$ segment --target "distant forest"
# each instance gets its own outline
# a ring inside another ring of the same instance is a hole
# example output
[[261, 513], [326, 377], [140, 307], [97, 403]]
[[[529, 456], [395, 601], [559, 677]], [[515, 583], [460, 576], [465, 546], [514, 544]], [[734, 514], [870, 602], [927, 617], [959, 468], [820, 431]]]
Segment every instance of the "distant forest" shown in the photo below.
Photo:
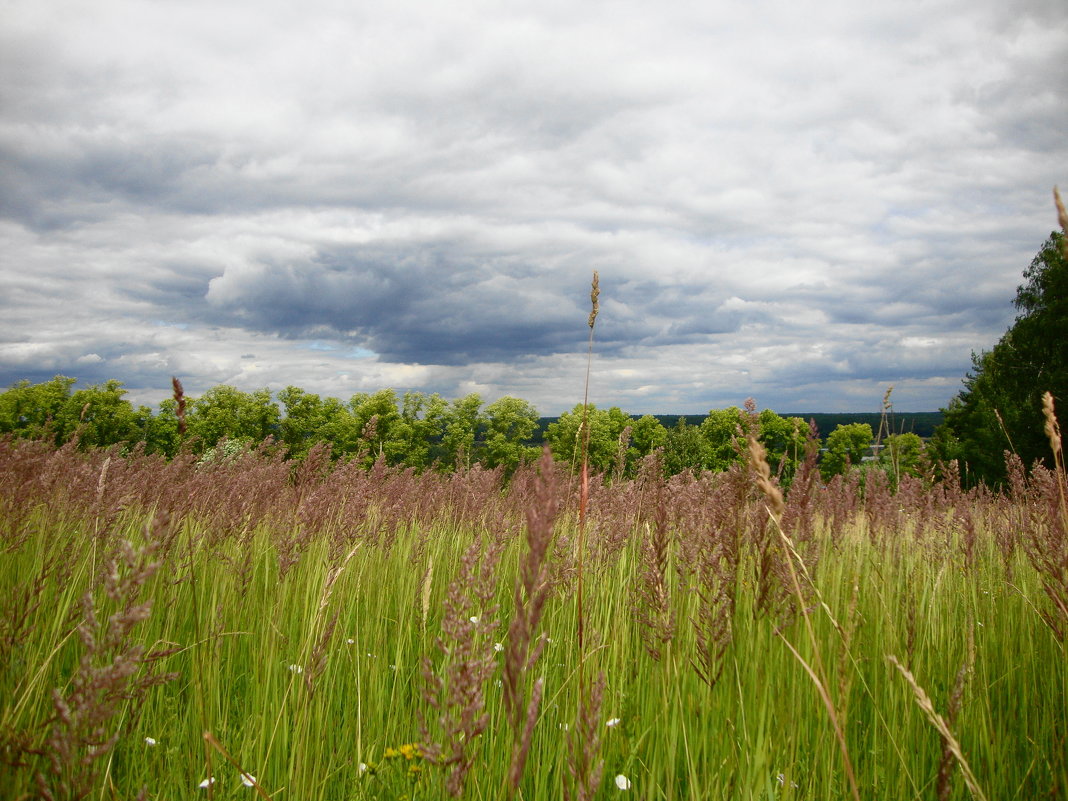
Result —
[[[881, 413], [807, 413], [784, 413], [783, 417], [797, 417], [807, 421], [814, 421], [821, 440], [825, 441], [830, 433], [838, 427], [856, 423], [871, 425], [873, 432], [878, 432], [883, 417]], [[942, 411], [929, 412], [893, 413], [887, 415], [887, 423], [890, 429], [889, 434], [913, 433], [925, 440], [931, 437], [937, 427], [942, 424], [944, 415]], [[676, 428], [679, 420], [684, 419], [687, 426], [699, 426], [705, 419], [706, 415], [688, 415], [652, 414], [667, 429]], [[539, 417], [538, 428], [532, 439], [535, 444], [541, 444], [549, 425], [557, 421], [559, 417]], [[632, 415], [636, 421], [639, 416]]]
[[[120, 446], [120, 452], [136, 450], [171, 458], [183, 453], [209, 462], [260, 446], [279, 449], [285, 458], [300, 459], [313, 453], [370, 467], [377, 463], [423, 470], [449, 471], [479, 466], [508, 473], [537, 458], [545, 444], [556, 459], [574, 465], [581, 449], [592, 471], [618, 478], [636, 476], [646, 457], [655, 456], [664, 474], [726, 470], [745, 459], [744, 439], [758, 438], [785, 484], [806, 459], [817, 459], [825, 480], [861, 464], [875, 462], [895, 475], [921, 472], [931, 466], [924, 458], [924, 443], [941, 419], [940, 413], [895, 415], [888, 406], [886, 414], [817, 414], [781, 416], [748, 400], [744, 407], [710, 411], [707, 415], [631, 415], [618, 408], [577, 407], [556, 417], [540, 417], [530, 402], [507, 396], [485, 405], [477, 393], [452, 400], [411, 390], [402, 394], [389, 388], [344, 399], [320, 396], [292, 385], [274, 393], [266, 387], [249, 393], [228, 385], [213, 386], [198, 397], [188, 397], [176, 378], [173, 397], [162, 400], [157, 409], [132, 405], [120, 380], [75, 389], [76, 378], [59, 376], [37, 385], [23, 380], [0, 393], [0, 436], [41, 439], [59, 446], [73, 442], [80, 448]], [[816, 423], [819, 442], [809, 441], [811, 419]]]

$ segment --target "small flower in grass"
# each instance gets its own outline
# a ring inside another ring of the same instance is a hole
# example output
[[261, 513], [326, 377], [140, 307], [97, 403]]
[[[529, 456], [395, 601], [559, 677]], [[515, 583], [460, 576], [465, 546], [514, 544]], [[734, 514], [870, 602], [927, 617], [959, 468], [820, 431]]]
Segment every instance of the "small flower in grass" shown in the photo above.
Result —
[[622, 774], [618, 774], [615, 778], [615, 784], [618, 789], [622, 791], [629, 790], [631, 787], [631, 782], [628, 777]]
[[254, 787], [256, 783], [256, 777], [251, 774], [247, 773], [241, 773], [241, 781], [244, 786], [249, 787]]
[[207, 788], [215, 783], [214, 777], [209, 777], [199, 782], [199, 788], [203, 789], [207, 789]]
[[291, 664], [287, 667], [290, 671], [298, 675], [303, 673], [303, 667], [295, 664]]
[[503, 651], [504, 647], [502, 643], [498, 642], [494, 644], [494, 651], [499, 653]]
[[355, 644], [355, 640], [352, 638], [347, 638], [346, 640], [346, 644], [351, 645]]
[[367, 764], [363, 762], [359, 762], [357, 770], [359, 775], [362, 775], [367, 772], [369, 768]]
[[408, 761], [422, 758], [422, 752], [418, 743], [407, 743], [394, 748], [390, 747], [385, 750], [384, 754], [384, 758], [389, 759], [395, 759], [401, 756]]
[[144, 740], [147, 746], [152, 747], [157, 745], [157, 740], [151, 737], [145, 737]]
[[617, 717], [613, 717], [606, 722], [606, 727], [611, 728], [617, 727], [621, 723], [621, 719]]

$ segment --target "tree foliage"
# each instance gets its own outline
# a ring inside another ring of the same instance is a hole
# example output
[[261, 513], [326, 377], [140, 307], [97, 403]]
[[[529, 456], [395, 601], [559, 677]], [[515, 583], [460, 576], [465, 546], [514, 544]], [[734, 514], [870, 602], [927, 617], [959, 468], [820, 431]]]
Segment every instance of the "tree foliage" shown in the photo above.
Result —
[[1004, 451], [1015, 451], [1026, 464], [1050, 459], [1049, 443], [1044, 435], [1041, 396], [1049, 390], [1059, 408], [1068, 408], [1068, 261], [1063, 248], [1064, 234], [1053, 232], [1023, 274], [1025, 281], [1018, 287], [1014, 305], [1019, 312], [1012, 326], [992, 349], [973, 355], [973, 367], [964, 380], [964, 388], [946, 407], [943, 428], [935, 435], [932, 447], [940, 460], [959, 459], [963, 464], [963, 473], [972, 480], [998, 485], [1006, 478]]
[[[440, 471], [462, 470], [476, 464], [510, 475], [516, 468], [537, 458], [539, 417], [536, 408], [521, 398], [503, 397], [485, 406], [477, 393], [451, 400], [410, 390], [401, 396], [393, 389], [354, 394], [347, 402], [288, 386], [273, 395], [267, 387], [247, 393], [227, 384], [212, 387], [199, 397], [186, 399], [184, 435], [180, 431], [176, 400], [165, 398], [155, 410], [130, 405], [118, 380], [75, 390], [76, 379], [60, 376], [40, 385], [21, 381], [0, 394], [0, 434], [48, 439], [58, 445], [76, 437], [82, 447], [142, 443], [147, 452], [174, 456], [184, 447], [206, 459], [219, 459], [270, 439], [281, 446], [288, 458], [302, 459], [315, 447], [328, 444], [333, 459], [353, 460], [367, 469], [380, 459], [389, 465]], [[765, 446], [771, 466], [782, 482], [788, 483], [804, 457], [809, 427], [801, 418], [785, 418], [768, 409], [757, 411], [753, 401], [744, 406], [712, 411], [695, 426], [682, 416], [670, 430], [651, 414], [637, 418], [617, 408], [586, 407], [590, 469], [612, 480], [637, 476], [643, 458], [659, 451], [661, 468], [668, 476], [682, 472], [723, 471], [746, 460], [745, 436], [752, 432]], [[578, 465], [584, 410], [580, 403], [548, 425], [544, 438], [557, 460]], [[872, 437], [869, 425], [833, 432], [824, 468], [830, 476], [857, 461]], [[915, 470], [918, 436], [904, 435], [887, 439], [885, 470]], [[846, 433], [860, 428], [856, 444]]]
[[879, 455], [879, 461], [889, 474], [895, 477], [906, 475], [917, 477], [921, 475], [924, 455], [924, 445], [922, 439], [914, 433], [906, 432], [887, 436]]
[[827, 437], [826, 450], [820, 462], [820, 472], [825, 480], [844, 473], [850, 465], [860, 465], [872, 442], [874, 436], [871, 426], [865, 423], [853, 423], [839, 426]]

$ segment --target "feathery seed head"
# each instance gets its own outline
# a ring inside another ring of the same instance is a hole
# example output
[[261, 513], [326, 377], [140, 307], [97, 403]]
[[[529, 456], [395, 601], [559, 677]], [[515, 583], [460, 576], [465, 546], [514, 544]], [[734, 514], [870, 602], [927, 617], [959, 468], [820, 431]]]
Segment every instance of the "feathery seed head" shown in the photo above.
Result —
[[591, 311], [588, 320], [588, 327], [593, 329], [597, 315], [599, 311], [599, 275], [597, 271], [593, 271], [590, 299], [591, 297]]
[[1053, 395], [1048, 391], [1043, 394], [1043, 413], [1045, 420], [1044, 431], [1055, 454], [1062, 453], [1062, 440], [1059, 425], [1055, 413]]

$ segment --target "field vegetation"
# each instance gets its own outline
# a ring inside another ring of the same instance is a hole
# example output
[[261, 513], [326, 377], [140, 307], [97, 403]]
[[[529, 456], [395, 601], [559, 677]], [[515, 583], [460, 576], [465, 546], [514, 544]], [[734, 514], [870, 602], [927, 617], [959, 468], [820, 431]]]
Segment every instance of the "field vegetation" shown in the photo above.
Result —
[[[1042, 394], [1038, 421], [1048, 453], [1032, 464], [1005, 450], [997, 484], [961, 480], [960, 462], [936, 457], [975, 443], [962, 437], [990, 410], [1007, 434], [1032, 414], [1003, 415], [992, 399], [1013, 397], [999, 376], [1000, 343], [950, 411], [953, 425], [926, 451], [916, 436], [879, 431], [880, 458], [864, 462], [871, 426], [841, 426], [822, 447], [812, 428], [747, 404], [677, 428], [681, 451], [641, 419], [606, 437], [625, 417], [582, 404], [555, 424], [555, 451], [515, 450], [534, 411], [511, 398], [480, 419], [480, 400], [359, 395], [343, 409], [290, 387], [285, 418], [270, 414], [269, 394], [252, 400], [267, 414], [230, 414], [248, 400], [223, 387], [206, 402], [186, 399], [180, 383], [159, 415], [139, 416], [122, 404], [119, 385], [73, 391], [70, 380], [15, 385], [0, 400], [0, 694], [0, 788], [5, 799], [528, 799], [1051, 799], [1068, 797], [1068, 486], [1053, 394]], [[1030, 275], [1038, 288], [1066, 259], [1050, 258]], [[589, 322], [591, 354], [598, 290], [595, 273]], [[1030, 322], [1052, 304], [1035, 301], [1021, 318]]]
[[[1068, 789], [1068, 529], [1063, 468], [1026, 471], [1010, 458], [1011, 487], [1003, 494], [905, 475], [856, 471], [822, 482], [811, 445], [785, 495], [742, 431], [735, 443], [749, 457], [722, 472], [665, 476], [654, 454], [643, 462], [635, 479], [590, 480], [583, 532], [578, 527], [579, 483], [565, 466], [546, 457], [506, 475], [477, 466], [448, 473], [331, 460], [323, 445], [296, 463], [268, 445], [206, 459], [187, 452], [174, 458], [9, 438], [0, 442], [3, 559], [0, 563], [0, 783], [10, 798], [561, 798], [837, 798], [923, 798], [1057, 798]], [[575, 589], [584, 582], [581, 628]]]

